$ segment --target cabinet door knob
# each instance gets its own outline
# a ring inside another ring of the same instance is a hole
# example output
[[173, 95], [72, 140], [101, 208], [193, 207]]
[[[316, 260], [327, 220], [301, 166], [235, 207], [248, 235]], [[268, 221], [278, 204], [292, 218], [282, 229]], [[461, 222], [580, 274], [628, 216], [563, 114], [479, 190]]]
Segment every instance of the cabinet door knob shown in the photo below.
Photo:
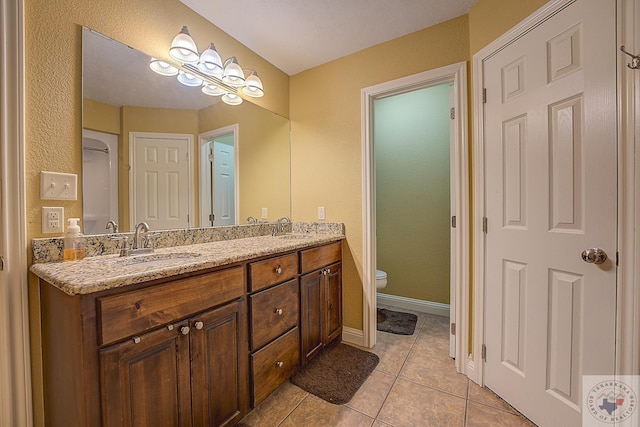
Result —
[[285, 363], [281, 361], [277, 361], [276, 364], [276, 365], [278, 368], [282, 368], [284, 364]]
[[281, 315], [283, 314], [283, 310], [281, 308], [277, 308], [275, 311], [276, 314]]
[[282, 268], [280, 264], [278, 264], [274, 271], [275, 271], [276, 274], [281, 274], [282, 272]]
[[190, 331], [190, 327], [188, 326], [182, 326], [180, 329], [181, 334], [185, 335], [189, 334]]
[[325, 274], [330, 274], [331, 273], [331, 269], [329, 268], [328, 267], [326, 271], [327, 273]]
[[201, 330], [202, 329], [204, 325], [202, 321], [196, 321], [194, 325], [197, 330]]
[[141, 342], [141, 338], [138, 336], [134, 337], [132, 339], [135, 345], [136, 344], [137, 344]]

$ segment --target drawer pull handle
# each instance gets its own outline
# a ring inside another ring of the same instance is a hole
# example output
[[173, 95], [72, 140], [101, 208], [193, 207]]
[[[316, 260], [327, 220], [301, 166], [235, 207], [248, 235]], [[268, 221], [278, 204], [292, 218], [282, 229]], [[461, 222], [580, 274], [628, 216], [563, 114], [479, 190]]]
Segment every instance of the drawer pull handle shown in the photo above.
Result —
[[182, 326], [180, 329], [181, 334], [185, 335], [189, 334], [190, 331], [190, 327], [188, 326]]
[[202, 329], [204, 325], [202, 321], [196, 321], [194, 325], [197, 330], [201, 330]]
[[171, 331], [174, 329], [174, 325], [170, 324], [168, 326], [167, 324], [167, 328], [170, 332]]
[[277, 308], [275, 311], [276, 314], [281, 315], [283, 314], [283, 310], [281, 308]]
[[284, 364], [285, 363], [281, 361], [277, 361], [276, 364], [276, 365], [278, 368], [282, 368]]
[[134, 337], [132, 338], [134, 339], [132, 339], [135, 345], [136, 344], [137, 344], [141, 342], [141, 338], [138, 336]]
[[277, 265], [277, 266], [274, 271], [275, 271], [276, 274], [280, 274], [282, 273], [282, 269], [281, 265]]

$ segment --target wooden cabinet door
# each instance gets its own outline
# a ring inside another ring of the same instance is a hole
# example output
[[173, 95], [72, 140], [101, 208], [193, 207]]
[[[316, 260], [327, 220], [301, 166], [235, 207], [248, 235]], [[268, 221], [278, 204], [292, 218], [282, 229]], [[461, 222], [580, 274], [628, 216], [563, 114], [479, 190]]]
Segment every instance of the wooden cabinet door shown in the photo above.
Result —
[[323, 347], [323, 320], [322, 311], [324, 296], [324, 288], [322, 285], [324, 276], [322, 270], [318, 270], [301, 277], [301, 324], [302, 346], [302, 362], [305, 363], [311, 358]]
[[248, 357], [246, 311], [246, 301], [242, 299], [219, 308], [206, 312], [191, 320], [192, 390], [191, 393], [194, 427], [234, 425], [247, 413], [249, 399], [248, 376]]
[[341, 269], [341, 264], [334, 264], [325, 269], [324, 280], [325, 295], [324, 308], [324, 321], [323, 342], [325, 345], [337, 338], [342, 333], [342, 292]]
[[101, 392], [103, 427], [115, 426], [145, 426], [154, 427], [165, 425], [191, 427], [190, 395], [189, 343], [188, 336], [180, 334], [180, 324], [171, 330], [163, 328], [106, 348], [100, 351], [100, 363], [102, 387]]

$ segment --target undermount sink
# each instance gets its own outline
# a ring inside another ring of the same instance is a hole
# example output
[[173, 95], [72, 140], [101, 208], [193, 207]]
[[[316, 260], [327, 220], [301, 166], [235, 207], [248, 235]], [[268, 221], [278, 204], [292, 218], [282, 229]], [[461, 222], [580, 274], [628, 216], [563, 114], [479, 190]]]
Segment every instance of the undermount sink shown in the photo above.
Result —
[[130, 256], [125, 258], [120, 261], [124, 266], [135, 265], [160, 265], [178, 261], [182, 261], [186, 259], [195, 258], [201, 255], [198, 253], [171, 253], [155, 254], [151, 254]]
[[285, 235], [280, 235], [275, 237], [282, 239], [309, 239], [313, 237], [313, 235], [309, 234], [283, 234]]

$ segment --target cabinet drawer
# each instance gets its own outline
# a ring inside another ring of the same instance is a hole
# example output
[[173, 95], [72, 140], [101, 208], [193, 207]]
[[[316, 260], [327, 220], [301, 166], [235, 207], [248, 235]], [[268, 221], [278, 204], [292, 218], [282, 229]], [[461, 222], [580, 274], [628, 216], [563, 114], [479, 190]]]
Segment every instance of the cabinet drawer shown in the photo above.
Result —
[[244, 293], [243, 268], [239, 266], [219, 271], [170, 282], [138, 290], [110, 296], [97, 299], [98, 334], [99, 344], [104, 345], [176, 320], [217, 305], [242, 297]]
[[334, 243], [319, 247], [301, 251], [301, 271], [303, 274], [333, 263], [341, 261], [342, 253], [341, 246], [341, 242]]
[[274, 287], [260, 292], [249, 297], [251, 309], [251, 340], [252, 350], [258, 349], [292, 327], [297, 325], [299, 317], [299, 288], [297, 278]]
[[282, 383], [294, 374], [299, 364], [299, 329], [296, 327], [251, 356], [253, 379], [253, 402], [255, 406], [266, 397]]
[[250, 276], [250, 291], [256, 291], [275, 284], [283, 282], [292, 278], [297, 274], [297, 255], [294, 253], [269, 259], [249, 264]]

